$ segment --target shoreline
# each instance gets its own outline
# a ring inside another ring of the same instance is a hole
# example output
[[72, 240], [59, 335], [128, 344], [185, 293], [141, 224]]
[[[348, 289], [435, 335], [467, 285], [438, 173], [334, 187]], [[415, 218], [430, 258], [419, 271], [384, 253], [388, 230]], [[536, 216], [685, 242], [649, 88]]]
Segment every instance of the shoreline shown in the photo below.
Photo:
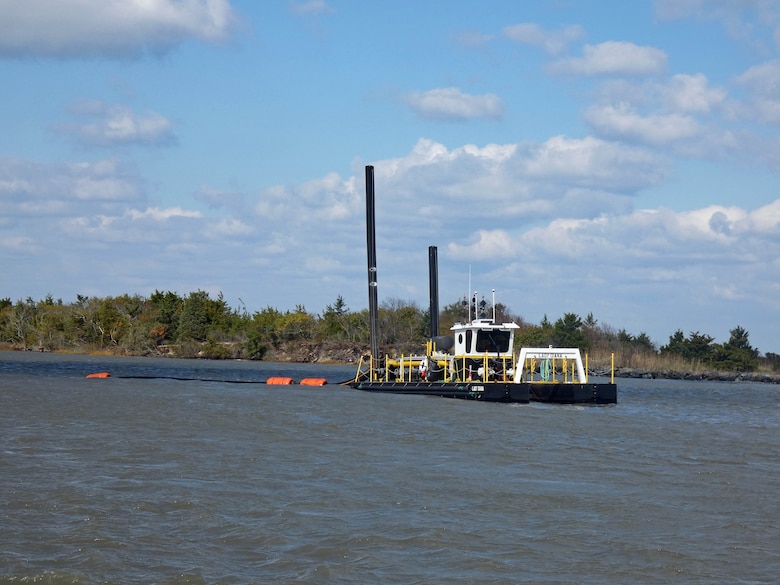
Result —
[[[686, 380], [693, 381], [751, 382], [774, 384], [780, 384], [780, 374], [772, 374], [756, 372], [734, 372], [712, 371], [676, 371], [672, 370], [660, 371], [654, 371], [637, 368], [623, 368], [615, 367], [615, 377], [626, 378]], [[604, 375], [609, 376], [609, 370], [605, 373], [600, 370], [596, 372], [591, 372], [591, 375]]]
[[[253, 361], [271, 363], [279, 363], [337, 365], [347, 366], [356, 364], [361, 353], [353, 348], [347, 349], [343, 347], [320, 351], [304, 351], [303, 355], [283, 350], [270, 352], [264, 360], [251, 360], [244, 358], [215, 358], [204, 355], [200, 356], [177, 356], [170, 351], [142, 354], [131, 354], [106, 350], [85, 351], [65, 350], [42, 350], [44, 349], [14, 347], [7, 344], [0, 344], [0, 351], [38, 351], [47, 353], [80, 355], [130, 357], [169, 357], [182, 359], [228, 361]], [[780, 374], [757, 372], [747, 372], [676, 370], [650, 370], [641, 368], [615, 367], [614, 378], [629, 379], [649, 379], [732, 382], [751, 382], [769, 384], [780, 384]], [[589, 368], [589, 376], [610, 377], [611, 373], [609, 368], [597, 366]]]

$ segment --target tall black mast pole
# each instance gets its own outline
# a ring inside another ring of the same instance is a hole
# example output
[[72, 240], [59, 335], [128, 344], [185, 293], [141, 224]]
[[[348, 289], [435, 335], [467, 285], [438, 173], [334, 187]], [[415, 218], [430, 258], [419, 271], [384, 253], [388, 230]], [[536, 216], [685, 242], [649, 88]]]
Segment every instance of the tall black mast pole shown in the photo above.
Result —
[[369, 297], [370, 343], [371, 357], [374, 365], [379, 358], [378, 335], [378, 302], [376, 256], [374, 176], [374, 167], [368, 164], [365, 168], [366, 196], [366, 213], [367, 247], [368, 289]]
[[438, 284], [438, 271], [437, 246], [429, 246], [428, 250], [429, 268], [429, 297], [430, 329], [430, 338], [433, 339], [439, 336], [439, 307]]

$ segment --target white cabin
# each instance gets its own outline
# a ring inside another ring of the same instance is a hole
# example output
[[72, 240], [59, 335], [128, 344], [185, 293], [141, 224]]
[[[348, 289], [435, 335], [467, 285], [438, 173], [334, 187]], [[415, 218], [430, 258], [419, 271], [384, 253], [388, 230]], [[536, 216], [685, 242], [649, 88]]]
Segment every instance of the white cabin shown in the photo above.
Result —
[[514, 323], [504, 323], [498, 324], [489, 319], [476, 319], [467, 324], [456, 323], [451, 329], [454, 339], [453, 352], [454, 356], [481, 358], [487, 354], [490, 357], [513, 357], [514, 331], [520, 327]]

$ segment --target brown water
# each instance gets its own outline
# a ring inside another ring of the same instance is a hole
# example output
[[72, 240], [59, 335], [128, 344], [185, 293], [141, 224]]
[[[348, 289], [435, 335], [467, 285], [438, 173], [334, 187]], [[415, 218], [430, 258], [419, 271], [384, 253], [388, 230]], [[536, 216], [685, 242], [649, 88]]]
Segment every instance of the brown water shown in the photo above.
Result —
[[[780, 387], [773, 385], [619, 379], [619, 404], [601, 407], [490, 404], [437, 398], [369, 394], [343, 387], [266, 386], [260, 383], [271, 375], [324, 377], [334, 382], [349, 378], [353, 369], [340, 367], [73, 356], [0, 352], [0, 583], [294, 583], [586, 583], [776, 583], [780, 572], [780, 423]], [[85, 374], [106, 369], [115, 376], [104, 380], [85, 380]], [[162, 379], [119, 376], [169, 376]]]

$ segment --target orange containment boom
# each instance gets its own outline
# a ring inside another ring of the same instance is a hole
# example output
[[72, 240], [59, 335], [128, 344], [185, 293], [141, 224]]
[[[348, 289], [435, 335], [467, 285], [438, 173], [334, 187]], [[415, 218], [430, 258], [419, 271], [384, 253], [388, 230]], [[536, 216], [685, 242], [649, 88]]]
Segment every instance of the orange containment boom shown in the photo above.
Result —
[[300, 383], [301, 385], [316, 386], [323, 386], [327, 385], [327, 380], [323, 378], [303, 378]]
[[266, 380], [266, 384], [279, 385], [289, 385], [294, 383], [293, 379], [288, 377], [271, 377]]
[[87, 375], [86, 378], [108, 378], [112, 375], [108, 372], [99, 372], [97, 373], [92, 373]]

